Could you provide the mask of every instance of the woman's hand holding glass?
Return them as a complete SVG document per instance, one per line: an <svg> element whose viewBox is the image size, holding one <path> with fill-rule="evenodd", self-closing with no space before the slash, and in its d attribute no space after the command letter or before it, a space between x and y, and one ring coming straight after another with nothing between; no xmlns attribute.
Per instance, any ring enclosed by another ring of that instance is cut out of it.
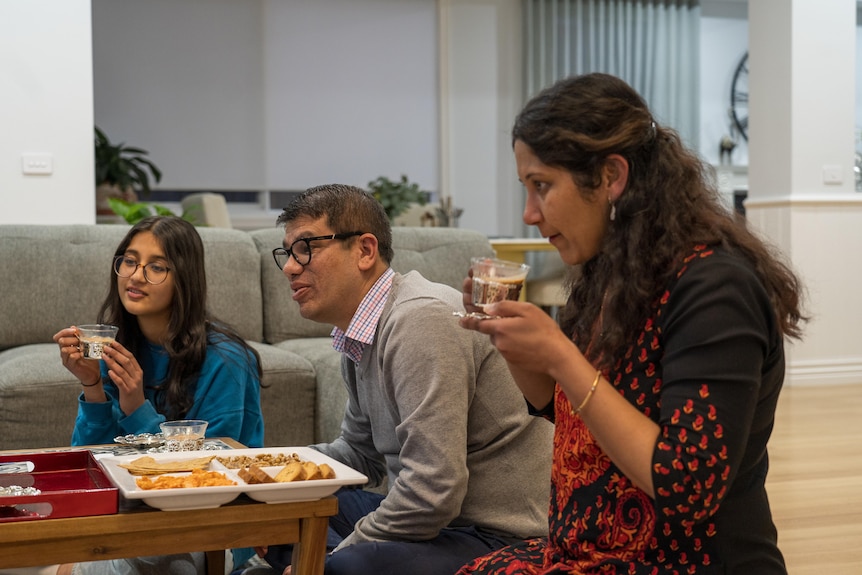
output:
<svg viewBox="0 0 862 575"><path fill-rule="evenodd" d="M462 326L489 335L493 344L499 351L510 365L524 371L551 376L554 367L565 354L578 353L573 343L564 335L555 321L540 308L530 303L511 301L504 301L484 306L484 312L492 316L499 316L499 319L480 319L467 317L460 320Z"/></svg>
<svg viewBox="0 0 862 575"><path fill-rule="evenodd" d="M572 342L564 335L555 321L545 311L530 303L515 301L504 301L487 305L482 311L491 316L500 316L496 319L482 319L468 316L459 320L462 327L489 335L492 343L506 360L513 377L527 400L535 407L541 409L552 399L556 370L562 369L560 359L579 356L579 352ZM466 311L480 311L472 305L472 281L469 276L463 283L463 301Z"/></svg>

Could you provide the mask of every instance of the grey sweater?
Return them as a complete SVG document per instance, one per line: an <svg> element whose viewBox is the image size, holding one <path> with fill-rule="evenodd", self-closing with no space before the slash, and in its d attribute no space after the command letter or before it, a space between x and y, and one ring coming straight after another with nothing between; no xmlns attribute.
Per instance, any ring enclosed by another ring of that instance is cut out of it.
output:
<svg viewBox="0 0 862 575"><path fill-rule="evenodd" d="M366 348L358 365L343 355L342 370L349 396L340 437L332 443L315 445L320 451L368 475L372 484L380 484L387 473L390 489L379 508L361 520L341 547L359 542L381 540L427 540L435 537L442 528L471 525L514 537L546 536L553 426L545 420L528 415L525 400L512 379L505 362L484 334L461 328L451 312L463 308L460 293L450 287L429 282L415 271L404 275L395 274L391 291L381 316L373 345Z"/></svg>

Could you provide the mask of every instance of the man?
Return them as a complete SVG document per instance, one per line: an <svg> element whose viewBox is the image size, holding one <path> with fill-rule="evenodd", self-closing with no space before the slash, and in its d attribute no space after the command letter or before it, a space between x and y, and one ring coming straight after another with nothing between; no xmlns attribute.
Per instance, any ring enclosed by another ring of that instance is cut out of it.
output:
<svg viewBox="0 0 862 575"><path fill-rule="evenodd" d="M330 545L334 548L326 563L325 574L451 574L471 559L521 539L546 534L552 428L548 422L528 415L524 397L514 384L505 362L484 335L461 329L452 312L463 307L460 291L428 281L415 271L402 275L392 271L391 227L380 204L360 188L330 184L305 191L277 219L285 229L284 247L274 251L303 317L333 325L334 347L342 353L342 371L349 394L340 437L333 442L312 447L366 474L374 486L388 478L387 495L356 489L339 490L339 514L330 520ZM280 572L290 563L290 546L265 549L267 561Z"/></svg>

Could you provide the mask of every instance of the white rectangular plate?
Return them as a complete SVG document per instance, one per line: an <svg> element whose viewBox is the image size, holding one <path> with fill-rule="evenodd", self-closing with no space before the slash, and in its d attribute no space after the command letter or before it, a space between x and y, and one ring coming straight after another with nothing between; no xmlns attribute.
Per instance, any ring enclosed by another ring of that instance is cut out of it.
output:
<svg viewBox="0 0 862 575"><path fill-rule="evenodd" d="M164 462L210 456L225 458L239 456L255 457L259 454L297 454L302 460L328 464L335 472L335 479L298 481L286 483L246 484L237 474L237 469L227 469L214 458L208 470L222 472L237 484L232 486L222 486L149 490L140 489L136 483L136 477L118 465L140 458L142 454L101 458L99 462L109 477L119 488L123 496L129 499L139 499L151 507L163 510L179 510L213 508L230 502L243 493L255 500L268 503L317 500L333 493L341 486L367 483L367 476L317 451L307 447L272 447L266 448L224 450L216 452L211 450L169 453L149 453L157 462ZM268 468L263 468L274 476L280 468ZM188 473L173 473L168 475L185 475Z"/></svg>

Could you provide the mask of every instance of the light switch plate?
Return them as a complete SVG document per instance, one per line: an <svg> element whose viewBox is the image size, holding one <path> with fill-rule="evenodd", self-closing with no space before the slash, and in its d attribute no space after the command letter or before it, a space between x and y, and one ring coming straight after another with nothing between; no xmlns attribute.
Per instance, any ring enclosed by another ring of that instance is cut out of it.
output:
<svg viewBox="0 0 862 575"><path fill-rule="evenodd" d="M22 172L26 175L49 175L53 173L53 158L52 154L22 154Z"/></svg>

